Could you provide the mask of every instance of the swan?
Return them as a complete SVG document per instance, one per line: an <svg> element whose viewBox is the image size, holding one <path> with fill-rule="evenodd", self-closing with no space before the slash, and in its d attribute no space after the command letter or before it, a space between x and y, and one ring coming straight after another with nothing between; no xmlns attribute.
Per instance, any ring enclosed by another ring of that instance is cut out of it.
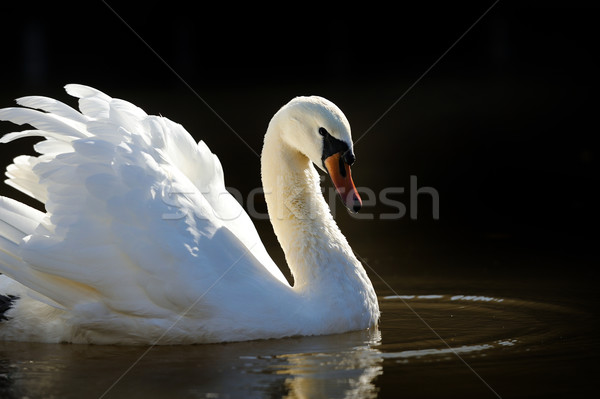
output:
<svg viewBox="0 0 600 399"><path fill-rule="evenodd" d="M0 119L36 128L5 134L0 140L4 144L30 135L44 138L33 146L39 156L19 155L7 169L6 183L44 204L45 213L7 197L0 197L0 310L0 340L105 344L182 344L239 341L309 335L324 335L370 328L378 324L379 308L373 285L335 221L321 193L319 175L312 163L329 175L346 207L353 212L359 211L362 202L352 180L350 166L355 160L349 123L339 107L319 96L296 97L277 111L267 127L261 158L261 174L269 217L294 279L292 287L268 254L248 214L225 188L222 164L203 141L196 143L183 127L162 116L150 116L132 103L111 97L92 87L69 83L65 92L78 99L79 111L55 99L39 96L18 98L18 107L0 109Z"/></svg>

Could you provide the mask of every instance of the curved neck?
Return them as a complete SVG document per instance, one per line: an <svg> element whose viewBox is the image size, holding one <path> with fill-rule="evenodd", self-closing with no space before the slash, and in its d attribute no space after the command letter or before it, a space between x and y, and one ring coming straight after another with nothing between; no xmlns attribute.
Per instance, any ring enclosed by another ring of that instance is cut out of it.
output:
<svg viewBox="0 0 600 399"><path fill-rule="evenodd" d="M310 287L315 288L322 283L327 274L332 275L349 268L355 268L356 264L360 265L331 215L329 207L321 193L319 175L308 158L282 141L280 131L272 122L266 134L261 158L262 180L270 219L295 281L294 288Z"/></svg>

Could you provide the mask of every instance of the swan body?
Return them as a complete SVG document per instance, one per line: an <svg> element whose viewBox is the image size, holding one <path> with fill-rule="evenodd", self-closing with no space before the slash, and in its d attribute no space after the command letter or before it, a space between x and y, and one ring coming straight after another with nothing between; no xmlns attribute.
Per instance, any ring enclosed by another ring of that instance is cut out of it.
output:
<svg viewBox="0 0 600 399"><path fill-rule="evenodd" d="M380 313L372 284L335 222L321 193L316 165L331 175L346 205L355 211L361 202L351 181L349 165L354 160L349 124L341 111L332 103L320 97L297 97L278 111L268 126L261 158L262 177L270 218L295 281L292 287L269 256L246 212L225 188L222 166L203 141L196 143L182 126L162 117L148 115L137 106L83 85L66 85L67 93L79 99L79 111L48 97L24 97L16 100L22 107L0 109L0 119L37 128L4 135L2 144L30 135L44 138L33 146L40 156L18 156L7 170L7 183L46 205L44 213L9 198L0 197L0 299L5 311L0 322L0 339L28 341L110 344L169 344L202 343L327 334L363 329L376 325Z"/></svg>

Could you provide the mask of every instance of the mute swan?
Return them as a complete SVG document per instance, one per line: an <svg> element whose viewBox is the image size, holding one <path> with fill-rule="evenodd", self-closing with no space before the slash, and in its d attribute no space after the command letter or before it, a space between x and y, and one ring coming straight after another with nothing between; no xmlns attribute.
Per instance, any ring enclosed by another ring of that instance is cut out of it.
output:
<svg viewBox="0 0 600 399"><path fill-rule="evenodd" d="M329 173L345 205L355 213L362 203L349 174L354 157L349 124L343 113L331 102L320 97L297 97L281 108L268 125L261 159L263 184L270 218L295 282L292 288L269 256L246 212L225 189L221 163L202 140L197 145L183 127L163 117L147 115L141 108L87 86L70 84L64 89L79 100L79 112L58 100L37 96L18 98L19 107L0 109L0 119L37 128L3 135L2 144L30 135L46 138L33 146L40 156L18 156L7 170L7 183L45 204L45 214L10 198L0 197L0 305L5 311L0 322L0 338L8 340L109 344L173 344L221 342L337 333L368 328L377 324L379 311L376 295L367 274L337 226L320 191L319 175L311 163Z"/></svg>

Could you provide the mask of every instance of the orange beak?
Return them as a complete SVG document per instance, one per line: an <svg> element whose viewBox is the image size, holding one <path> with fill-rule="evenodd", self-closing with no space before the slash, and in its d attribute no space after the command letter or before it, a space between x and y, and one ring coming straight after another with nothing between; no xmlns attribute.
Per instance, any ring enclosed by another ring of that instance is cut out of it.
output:
<svg viewBox="0 0 600 399"><path fill-rule="evenodd" d="M356 189L351 176L350 165L345 163L340 153L333 154L324 160L324 164L337 191L344 204L351 212L356 213L362 208L362 201Z"/></svg>

